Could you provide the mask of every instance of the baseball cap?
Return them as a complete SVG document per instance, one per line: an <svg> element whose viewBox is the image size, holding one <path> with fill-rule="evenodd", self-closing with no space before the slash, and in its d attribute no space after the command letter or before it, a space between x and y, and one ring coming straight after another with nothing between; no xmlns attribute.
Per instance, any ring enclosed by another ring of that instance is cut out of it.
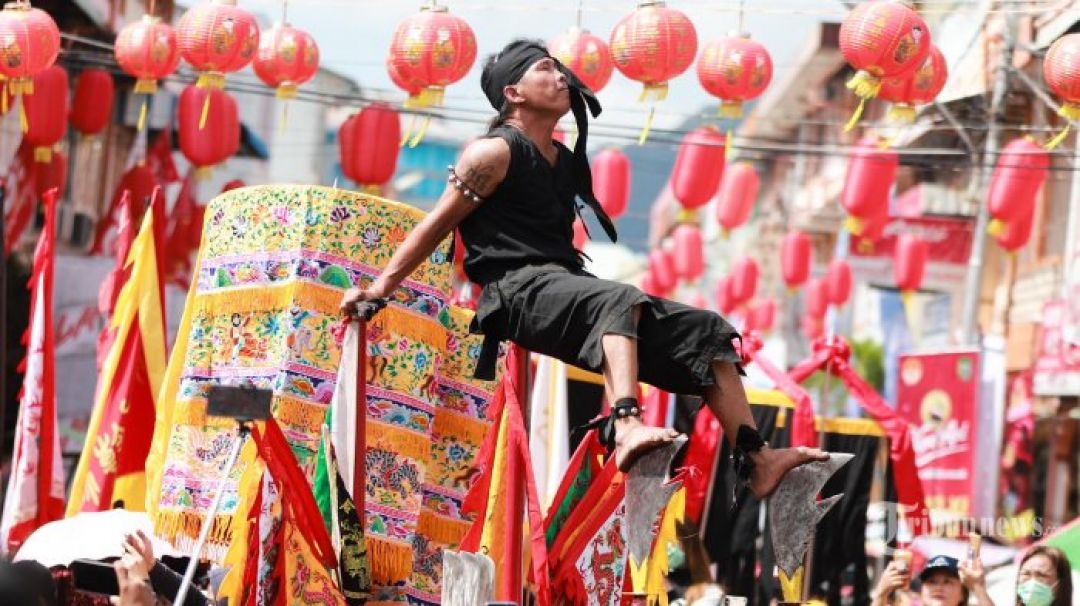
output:
<svg viewBox="0 0 1080 606"><path fill-rule="evenodd" d="M958 560L949 556L939 555L929 559L919 576L919 580L923 581L932 573L939 570L943 570L948 572L954 576L959 577Z"/></svg>

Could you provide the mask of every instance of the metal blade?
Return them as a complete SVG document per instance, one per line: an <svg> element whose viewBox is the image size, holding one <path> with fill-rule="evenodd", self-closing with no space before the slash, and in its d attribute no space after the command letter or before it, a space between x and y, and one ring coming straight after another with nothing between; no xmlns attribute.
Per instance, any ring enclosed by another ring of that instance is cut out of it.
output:
<svg viewBox="0 0 1080 606"><path fill-rule="evenodd" d="M687 437L681 437L665 445L644 454L633 464L627 474L625 501L630 561L641 564L650 554L660 513L666 507L672 496L681 486L681 482L666 483L671 463L675 455L687 441Z"/></svg>
<svg viewBox="0 0 1080 606"><path fill-rule="evenodd" d="M793 578L802 563L817 524L827 512L843 495L835 495L819 502L817 496L828 479L841 467L851 460L855 455L843 453L830 453L830 460L804 464L787 472L774 493L768 498L768 512L776 564L789 578Z"/></svg>

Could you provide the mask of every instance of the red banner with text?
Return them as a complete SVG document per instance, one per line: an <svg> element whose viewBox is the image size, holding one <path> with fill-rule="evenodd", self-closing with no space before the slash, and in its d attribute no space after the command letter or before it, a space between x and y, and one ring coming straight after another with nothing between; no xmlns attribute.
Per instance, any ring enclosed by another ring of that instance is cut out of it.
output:
<svg viewBox="0 0 1080 606"><path fill-rule="evenodd" d="M898 409L901 415L912 423L914 446L919 473L930 509L962 516L970 515L973 490L975 439L978 431L976 410L979 378L979 355L977 351L955 351L946 353L900 355L900 377L898 393Z"/></svg>

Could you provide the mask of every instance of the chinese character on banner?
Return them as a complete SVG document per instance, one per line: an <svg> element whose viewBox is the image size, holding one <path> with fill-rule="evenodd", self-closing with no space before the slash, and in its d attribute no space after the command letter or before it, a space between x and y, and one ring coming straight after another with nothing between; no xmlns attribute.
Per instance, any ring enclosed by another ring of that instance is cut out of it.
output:
<svg viewBox="0 0 1080 606"><path fill-rule="evenodd" d="M955 351L946 353L900 355L900 378L898 390L898 410L912 425L916 463L930 509L960 516L970 515L973 492L975 441L978 432L976 409L979 380L979 355L977 351Z"/></svg>

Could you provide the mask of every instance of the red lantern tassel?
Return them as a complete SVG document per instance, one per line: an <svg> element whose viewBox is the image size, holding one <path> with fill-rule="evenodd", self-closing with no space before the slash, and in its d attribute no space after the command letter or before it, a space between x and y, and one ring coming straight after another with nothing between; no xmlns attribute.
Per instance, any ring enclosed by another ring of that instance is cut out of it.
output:
<svg viewBox="0 0 1080 606"><path fill-rule="evenodd" d="M864 111L866 102L870 99L876 97L880 90L882 84L880 79L865 71L860 70L846 83L846 87L854 92L854 94L860 98L860 102L852 116L844 127L845 132L852 130L861 118Z"/></svg>
<svg viewBox="0 0 1080 606"><path fill-rule="evenodd" d="M639 102L652 101L647 118L639 137L638 144L639 146L644 144L648 137L655 114L655 103L665 100L668 92L668 86L666 82L661 84L655 84L645 85L639 97Z"/></svg>

